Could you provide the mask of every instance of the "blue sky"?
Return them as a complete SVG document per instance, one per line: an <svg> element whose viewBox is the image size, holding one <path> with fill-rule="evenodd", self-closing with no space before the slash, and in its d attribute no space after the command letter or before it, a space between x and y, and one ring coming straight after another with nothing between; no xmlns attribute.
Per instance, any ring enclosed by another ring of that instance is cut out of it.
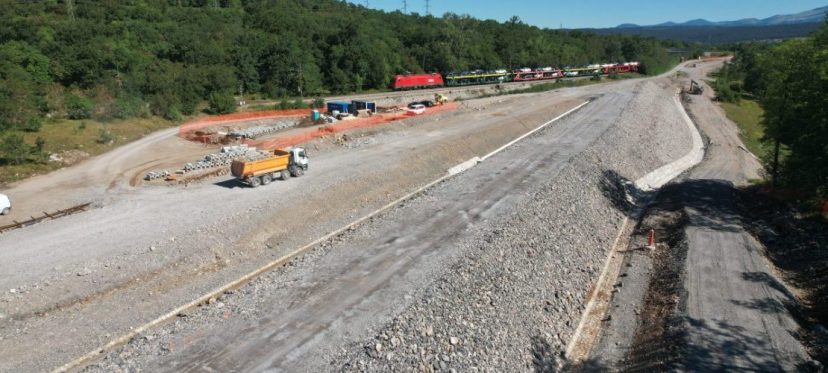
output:
<svg viewBox="0 0 828 373"><path fill-rule="evenodd" d="M440 15L446 12L471 15L478 18L503 21L514 15L518 16L526 23L542 27L559 28L562 24L564 28L613 27L623 23L633 23L643 25L657 24L668 21L681 22L693 19L702 18L712 21L724 21L745 18L765 18L778 14L791 14L828 5L828 0L637 0L633 1L587 0L554 1L546 0L518 0L514 1L502 0L430 0L431 14ZM403 0L368 0L368 5L373 8L391 11L402 8ZM425 13L425 0L407 0L409 12ZM353 3L365 5L366 1L348 0Z"/></svg>

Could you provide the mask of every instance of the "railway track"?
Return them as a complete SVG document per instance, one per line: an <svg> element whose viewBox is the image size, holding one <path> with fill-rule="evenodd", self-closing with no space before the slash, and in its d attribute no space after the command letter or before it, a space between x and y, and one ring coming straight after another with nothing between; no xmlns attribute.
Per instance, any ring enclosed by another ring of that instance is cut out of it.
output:
<svg viewBox="0 0 828 373"><path fill-rule="evenodd" d="M11 224L0 226L0 233L36 224L43 221L55 219L77 213L85 211L87 207L91 205L91 203L86 203L78 205L65 209L59 210L53 213L43 212L43 216L37 217L32 217L29 219L21 222L15 221Z"/></svg>

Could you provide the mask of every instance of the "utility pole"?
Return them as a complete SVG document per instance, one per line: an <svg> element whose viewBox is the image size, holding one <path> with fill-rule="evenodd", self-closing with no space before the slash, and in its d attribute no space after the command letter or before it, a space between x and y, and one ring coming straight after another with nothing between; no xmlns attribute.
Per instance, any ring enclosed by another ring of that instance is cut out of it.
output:
<svg viewBox="0 0 828 373"><path fill-rule="evenodd" d="M425 0L426 8L426 15L430 15L430 0Z"/></svg>
<svg viewBox="0 0 828 373"><path fill-rule="evenodd" d="M403 0L403 13L407 13L407 0Z"/></svg>

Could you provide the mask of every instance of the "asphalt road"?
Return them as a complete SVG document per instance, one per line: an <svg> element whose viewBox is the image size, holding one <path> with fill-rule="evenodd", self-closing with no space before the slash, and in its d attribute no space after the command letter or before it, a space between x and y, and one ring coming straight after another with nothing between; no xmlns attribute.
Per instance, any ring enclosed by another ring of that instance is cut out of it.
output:
<svg viewBox="0 0 828 373"><path fill-rule="evenodd" d="M680 368L687 371L796 371L799 364L809 360L801 344L795 337L798 327L787 307L796 300L773 272L762 252L763 246L744 229L744 223L737 211L733 185L745 185L749 179L756 179L761 169L759 162L745 150L738 136L737 126L726 118L721 108L711 101L713 90L707 86L703 97L694 97L689 107L699 127L709 139L707 155L703 163L689 174L684 187L686 210L690 219L686 232L689 247L686 260L684 288L686 299L682 312L688 336ZM711 64L699 64L699 68L689 70L691 76L698 81L715 66Z"/></svg>

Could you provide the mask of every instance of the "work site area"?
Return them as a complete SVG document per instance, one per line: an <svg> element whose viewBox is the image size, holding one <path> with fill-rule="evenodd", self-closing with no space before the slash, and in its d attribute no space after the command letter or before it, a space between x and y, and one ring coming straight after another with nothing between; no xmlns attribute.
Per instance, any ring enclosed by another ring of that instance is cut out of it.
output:
<svg viewBox="0 0 828 373"><path fill-rule="evenodd" d="M756 203L778 215L780 210L746 187L763 172L761 163L742 145L736 125L726 118L706 80L727 61L724 57L683 63L663 75L522 94L481 96L478 88L444 88L329 99L321 109L221 115L161 131L61 170L19 182L4 191L17 203L0 225L35 220L0 232L0 372L361 371L691 371L820 371L827 336L825 328L804 315L801 294L766 254L781 225L763 222ZM60 216L35 219L42 211L58 211L81 206Z"/></svg>

